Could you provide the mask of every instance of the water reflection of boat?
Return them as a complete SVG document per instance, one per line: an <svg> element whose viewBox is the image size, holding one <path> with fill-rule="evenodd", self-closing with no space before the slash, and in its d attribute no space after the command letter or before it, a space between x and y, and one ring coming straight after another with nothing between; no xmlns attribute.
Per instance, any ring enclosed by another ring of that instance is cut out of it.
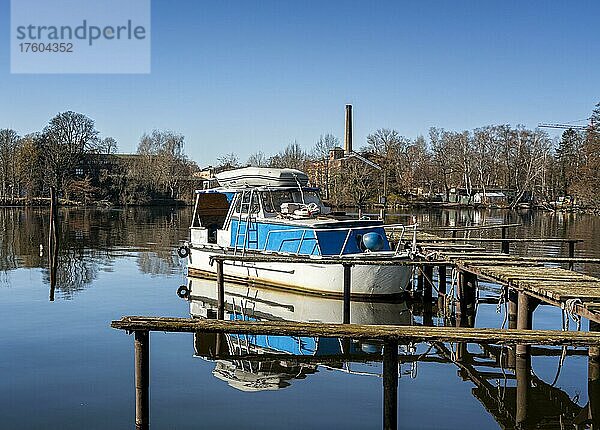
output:
<svg viewBox="0 0 600 430"><path fill-rule="evenodd" d="M195 355L216 362L213 374L235 388L246 391L272 390L287 387L293 379L300 379L316 372L321 360L330 368L342 368L345 360L368 360L370 356L375 361L381 360L382 342L365 340L348 342L332 338L286 336L195 333L194 338ZM342 322L343 306L342 301L235 284L227 284L225 289L226 319L235 320L279 320L336 323ZM406 303L371 302L352 302L351 322L361 324L411 324L411 317ZM214 281L200 278L188 278L190 313L193 318L215 318L217 311L217 294ZM298 357L315 358L303 363Z"/></svg>
<svg viewBox="0 0 600 430"><path fill-rule="evenodd" d="M246 168L222 173L213 181L207 181L206 188L197 191L189 243L181 255L189 254L188 268L191 275L202 276L214 274L216 269L208 262L211 255L272 255L303 256L315 261L310 263L239 262L224 265L224 278L234 281L250 281L288 290L342 296L343 270L341 265L315 264L320 260L334 257L353 262L364 259L406 260L409 253L402 249L392 250L384 230L382 221L365 219L346 219L330 216L328 208L323 205L317 188L308 186L308 177L302 172L291 169ZM352 293L356 296L386 296L403 293L409 282L411 270L408 266L358 265L353 268Z"/></svg>

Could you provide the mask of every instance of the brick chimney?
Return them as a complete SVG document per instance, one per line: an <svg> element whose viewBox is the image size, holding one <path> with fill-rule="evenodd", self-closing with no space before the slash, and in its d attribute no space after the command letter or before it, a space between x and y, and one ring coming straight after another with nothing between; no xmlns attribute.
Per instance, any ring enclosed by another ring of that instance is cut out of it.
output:
<svg viewBox="0 0 600 430"><path fill-rule="evenodd" d="M345 128L344 151L346 155L352 153L352 139L353 135L352 130L352 105L348 104L346 105Z"/></svg>

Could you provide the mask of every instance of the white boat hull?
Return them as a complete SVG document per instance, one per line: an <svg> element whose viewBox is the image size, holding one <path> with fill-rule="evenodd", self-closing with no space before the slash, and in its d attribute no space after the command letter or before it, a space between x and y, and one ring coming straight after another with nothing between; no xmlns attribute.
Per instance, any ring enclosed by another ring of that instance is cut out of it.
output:
<svg viewBox="0 0 600 430"><path fill-rule="evenodd" d="M258 263L225 261L223 267L225 279L229 281L247 282L264 285L268 287L304 293L335 297L343 297L343 267L337 264L299 263ZM392 296L402 294L407 288L412 277L412 266L356 265L352 267L351 284L351 297L363 297ZM222 248L196 247L191 246L188 264L188 275L193 276L214 276L216 272L216 265L210 265L209 259L211 255L226 253Z"/></svg>
<svg viewBox="0 0 600 430"><path fill-rule="evenodd" d="M343 301L339 300L257 287L253 287L232 283L226 283L224 293L226 313L235 312L239 315L243 314L247 317L255 318L259 320L334 323L343 323ZM351 324L388 325L411 325L411 315L405 301L353 301L351 305L350 320ZM217 311L217 290L213 281L205 278L198 278L188 277L188 286L190 293L190 315L194 318L213 318Z"/></svg>

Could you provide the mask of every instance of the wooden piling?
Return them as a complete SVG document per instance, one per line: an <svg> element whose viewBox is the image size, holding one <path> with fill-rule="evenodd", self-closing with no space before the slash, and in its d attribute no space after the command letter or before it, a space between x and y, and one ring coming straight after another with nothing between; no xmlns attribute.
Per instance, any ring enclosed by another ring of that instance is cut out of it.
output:
<svg viewBox="0 0 600 430"><path fill-rule="evenodd" d="M343 264L343 324L350 324L350 315L351 293L351 264Z"/></svg>
<svg viewBox="0 0 600 430"><path fill-rule="evenodd" d="M456 320L457 326L466 327L473 327L475 322L475 314L477 287L477 276L471 273L464 271L459 271L458 276L458 286L457 290L458 294L458 300L456 314Z"/></svg>
<svg viewBox="0 0 600 430"><path fill-rule="evenodd" d="M394 340L385 341L383 352L383 426L384 430L397 430L397 414L398 392L398 342Z"/></svg>
<svg viewBox="0 0 600 430"><path fill-rule="evenodd" d="M509 290L508 287L503 287L510 291L506 291L508 302L508 312L507 319L508 329L517 329L517 316L518 310L517 293ZM516 365L515 347L514 346L507 348L507 363L509 368L514 369Z"/></svg>
<svg viewBox="0 0 600 430"><path fill-rule="evenodd" d="M529 395L531 380L531 358L529 354L518 355L516 359L516 365L515 374L517 383L516 392L516 414L515 416L517 429L528 428L527 426Z"/></svg>
<svg viewBox="0 0 600 430"><path fill-rule="evenodd" d="M465 292L466 296L467 326L470 327L475 327L475 320L477 293L477 275L470 273L466 273L466 288Z"/></svg>
<svg viewBox="0 0 600 430"><path fill-rule="evenodd" d="M432 298L433 286L433 266L428 265L423 267L424 277L424 284L422 300L423 306L423 325L428 326L433 326L432 304L433 296Z"/></svg>
<svg viewBox="0 0 600 430"><path fill-rule="evenodd" d="M149 427L149 331L141 330L134 332L135 370L136 409L136 430L147 430Z"/></svg>
<svg viewBox="0 0 600 430"><path fill-rule="evenodd" d="M50 187L50 208L49 221L48 244L48 258L50 281L50 291L49 300L54 302L55 294L58 260L58 233L57 229L58 209L58 202L57 193L55 187Z"/></svg>
<svg viewBox="0 0 600 430"><path fill-rule="evenodd" d="M217 319L224 320L224 281L223 264L223 260L216 260L217 268L216 266L217 290L218 288L217 295Z"/></svg>
<svg viewBox="0 0 600 430"><path fill-rule="evenodd" d="M423 300L425 303L429 302L430 304L432 300L433 282L433 266L427 265L422 268L423 272L424 279L423 292Z"/></svg>
<svg viewBox="0 0 600 430"><path fill-rule="evenodd" d="M463 321L465 317L466 308L465 297L465 287L464 289L465 281L465 276L464 272L459 270L457 278L457 287L456 291L457 297L455 315L456 313L456 327L463 327Z"/></svg>
<svg viewBox="0 0 600 430"><path fill-rule="evenodd" d="M502 241L502 254L510 255L510 242L509 240L506 240ZM503 225L502 230L502 239L508 239L508 227Z"/></svg>
<svg viewBox="0 0 600 430"><path fill-rule="evenodd" d="M572 259L574 259L575 247L576 242L575 240L571 240L568 242L569 250L569 258ZM569 270L573 270L574 266L574 264L573 260L571 260L569 263Z"/></svg>
<svg viewBox="0 0 600 430"><path fill-rule="evenodd" d="M532 330L532 310L530 304L530 297L525 293L520 291L518 294L517 317L517 329L522 330ZM517 358L522 355L526 355L530 348L526 345L518 344L516 347Z"/></svg>
<svg viewBox="0 0 600 430"><path fill-rule="evenodd" d="M438 294L442 294L445 295L446 293L447 279L447 269L445 265L440 265L438 268Z"/></svg>
<svg viewBox="0 0 600 430"><path fill-rule="evenodd" d="M590 346L588 350L588 420L594 430L600 423L600 346ZM590 320L589 332L596 332L600 331L600 324Z"/></svg>
<svg viewBox="0 0 600 430"><path fill-rule="evenodd" d="M423 267L422 265L418 266L417 284L417 288L416 292L420 293L419 294L423 292L424 288L424 276Z"/></svg>

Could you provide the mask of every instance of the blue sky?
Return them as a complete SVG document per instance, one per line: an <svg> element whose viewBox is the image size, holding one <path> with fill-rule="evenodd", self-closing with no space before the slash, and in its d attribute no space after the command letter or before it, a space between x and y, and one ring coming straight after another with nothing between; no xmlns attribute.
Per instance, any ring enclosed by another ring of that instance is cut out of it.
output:
<svg viewBox="0 0 600 430"><path fill-rule="evenodd" d="M75 110L92 118L103 135L116 137L121 152L134 152L141 134L155 128L176 130L186 136L186 153L201 165L213 164L219 155L235 151L242 161L257 150L272 154L294 140L308 150L321 134L330 132L343 137L344 104L354 104L355 145L363 145L368 134L381 127L394 128L407 137L424 136L432 125L458 131L498 123L522 124L533 127L539 122L567 122L587 117L600 98L600 66L598 21L600 17L600 2L594 1L353 1L234 1L152 0L152 73L145 75L10 75L9 48L10 0L0 0L0 25L3 41L0 45L0 128L13 128L22 134L41 129L58 111Z"/></svg>

